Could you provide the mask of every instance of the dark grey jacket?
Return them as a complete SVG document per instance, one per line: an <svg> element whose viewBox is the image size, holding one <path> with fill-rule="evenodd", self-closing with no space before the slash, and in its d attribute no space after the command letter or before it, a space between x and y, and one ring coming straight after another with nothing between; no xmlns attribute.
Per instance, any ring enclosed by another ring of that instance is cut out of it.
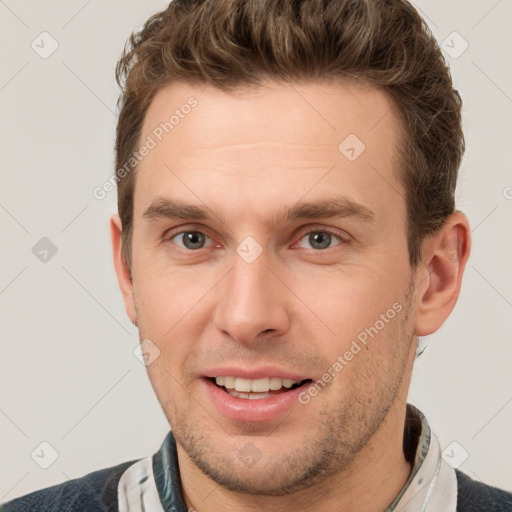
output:
<svg viewBox="0 0 512 512"><path fill-rule="evenodd" d="M5 512L118 512L117 486L122 475L136 460L91 473L81 478L76 479L29 494L1 505L0 511ZM170 431L161 448L152 458L152 464L156 487L163 507L166 512L188 512L181 489L175 439ZM475 481L456 469L457 483L457 512L512 512L512 493Z"/></svg>

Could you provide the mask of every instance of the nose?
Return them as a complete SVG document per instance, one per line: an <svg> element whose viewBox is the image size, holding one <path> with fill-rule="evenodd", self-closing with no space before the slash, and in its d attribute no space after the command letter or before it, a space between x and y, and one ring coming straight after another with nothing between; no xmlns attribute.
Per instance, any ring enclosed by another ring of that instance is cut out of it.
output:
<svg viewBox="0 0 512 512"><path fill-rule="evenodd" d="M270 266L267 258L263 254L250 264L236 254L233 267L223 280L218 292L220 294L214 314L214 323L217 329L226 334L239 343L250 344L256 343L263 337L267 339L271 332L275 338L287 332L290 326L290 302L292 294L277 276L278 271Z"/></svg>

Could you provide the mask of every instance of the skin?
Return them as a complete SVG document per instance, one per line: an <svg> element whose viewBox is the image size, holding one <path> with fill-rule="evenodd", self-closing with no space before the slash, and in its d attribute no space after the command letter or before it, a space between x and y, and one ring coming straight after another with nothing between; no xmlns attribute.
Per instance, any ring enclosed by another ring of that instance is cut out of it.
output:
<svg viewBox="0 0 512 512"><path fill-rule="evenodd" d="M401 132L392 103L384 92L369 87L311 82L288 84L268 81L262 85L229 93L175 82L160 90L147 110L141 141L192 95L199 103L138 165L135 189L131 279L121 252L121 219L113 214L111 224L115 267L128 315L139 328L141 341L149 338L162 352L148 368L149 378L177 440L181 482L187 505L199 511L285 511L384 510L399 492L411 472L402 450L405 409L418 336L430 335L441 326L455 306L471 244L468 219L458 211L449 217L440 231L424 240L420 266L410 268L406 237L405 194L397 174L396 149ZM286 416L276 420L252 422L233 420L223 416L204 392L203 371L215 365L231 363L244 369L269 364L318 380L349 347L352 341L398 301L403 309L306 405L297 403ZM279 213L301 201L311 203L341 195L373 211L371 223L352 216L275 222ZM158 198L171 198L210 209L211 219L199 220L158 218L148 221L142 214ZM355 134L367 147L352 163L337 148L348 134ZM263 248L259 257L250 264L237 254L236 247L249 235ZM205 231L204 247L188 249L178 231ZM255 464L247 465L237 454L250 442L261 456ZM313 243L309 234L323 228L334 233L323 249Z"/></svg>

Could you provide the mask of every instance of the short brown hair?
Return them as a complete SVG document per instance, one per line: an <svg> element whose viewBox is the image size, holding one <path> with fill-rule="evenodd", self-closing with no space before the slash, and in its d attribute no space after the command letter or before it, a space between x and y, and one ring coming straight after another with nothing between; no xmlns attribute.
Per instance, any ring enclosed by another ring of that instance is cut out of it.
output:
<svg viewBox="0 0 512 512"><path fill-rule="evenodd" d="M461 123L461 98L453 86L449 69L434 37L415 9L405 0L173 0L167 9L150 17L139 32L132 32L116 68L116 79L122 90L118 103L120 109L116 135L116 166L118 179L118 209L122 224L123 255L130 269L135 172L118 172L138 148L145 114L156 92L169 83L181 81L191 84L210 84L227 91L240 87L259 84L266 79L283 81L337 79L343 81L359 81L381 89L393 100L400 118L403 134L398 153L400 160L400 178L405 190L407 209L407 240L411 266L416 267L420 260L422 239L440 228L455 208L454 196L458 170L464 151L464 140Z"/></svg>

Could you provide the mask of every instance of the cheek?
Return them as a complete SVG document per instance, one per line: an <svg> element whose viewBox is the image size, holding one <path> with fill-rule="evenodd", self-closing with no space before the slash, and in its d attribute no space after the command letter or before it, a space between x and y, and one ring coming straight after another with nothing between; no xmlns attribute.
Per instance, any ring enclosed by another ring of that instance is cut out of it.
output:
<svg viewBox="0 0 512 512"><path fill-rule="evenodd" d="M197 340L202 337L203 321L198 317L200 313L204 317L199 300L204 294L204 286L198 278L194 279L177 271L169 272L142 272L138 277L136 292L137 321L141 340L148 339L157 346L158 356L147 368L148 375L159 399L162 404L168 401L172 402L179 398L181 390L189 386L190 380L187 374L187 362L197 349Z"/></svg>
<svg viewBox="0 0 512 512"><path fill-rule="evenodd" d="M166 417L171 425L173 418L180 417L180 411L187 410L189 404L185 403L187 399L187 394L182 393L185 386L181 383L181 378L177 376L177 372L168 366L168 362L163 360L163 354L159 362L147 367L148 374L152 387Z"/></svg>
<svg viewBox="0 0 512 512"><path fill-rule="evenodd" d="M134 276L136 295L136 302L139 324L147 329L148 333L161 339L172 337L174 331L178 329L182 323L189 323L189 316L193 312L209 289L208 278L201 273L188 270L158 268L151 269L147 267Z"/></svg>
<svg viewBox="0 0 512 512"><path fill-rule="evenodd" d="M383 338L393 327L397 327L397 321L404 308L401 302L403 296L402 283L396 279L390 279L390 273L370 267L354 267L332 272L315 272L296 280L296 293L315 314L312 321L318 323L325 336L318 338L318 342L324 345L325 349L333 353L347 350L352 341L358 339L362 340L369 339L378 332L379 338Z"/></svg>

